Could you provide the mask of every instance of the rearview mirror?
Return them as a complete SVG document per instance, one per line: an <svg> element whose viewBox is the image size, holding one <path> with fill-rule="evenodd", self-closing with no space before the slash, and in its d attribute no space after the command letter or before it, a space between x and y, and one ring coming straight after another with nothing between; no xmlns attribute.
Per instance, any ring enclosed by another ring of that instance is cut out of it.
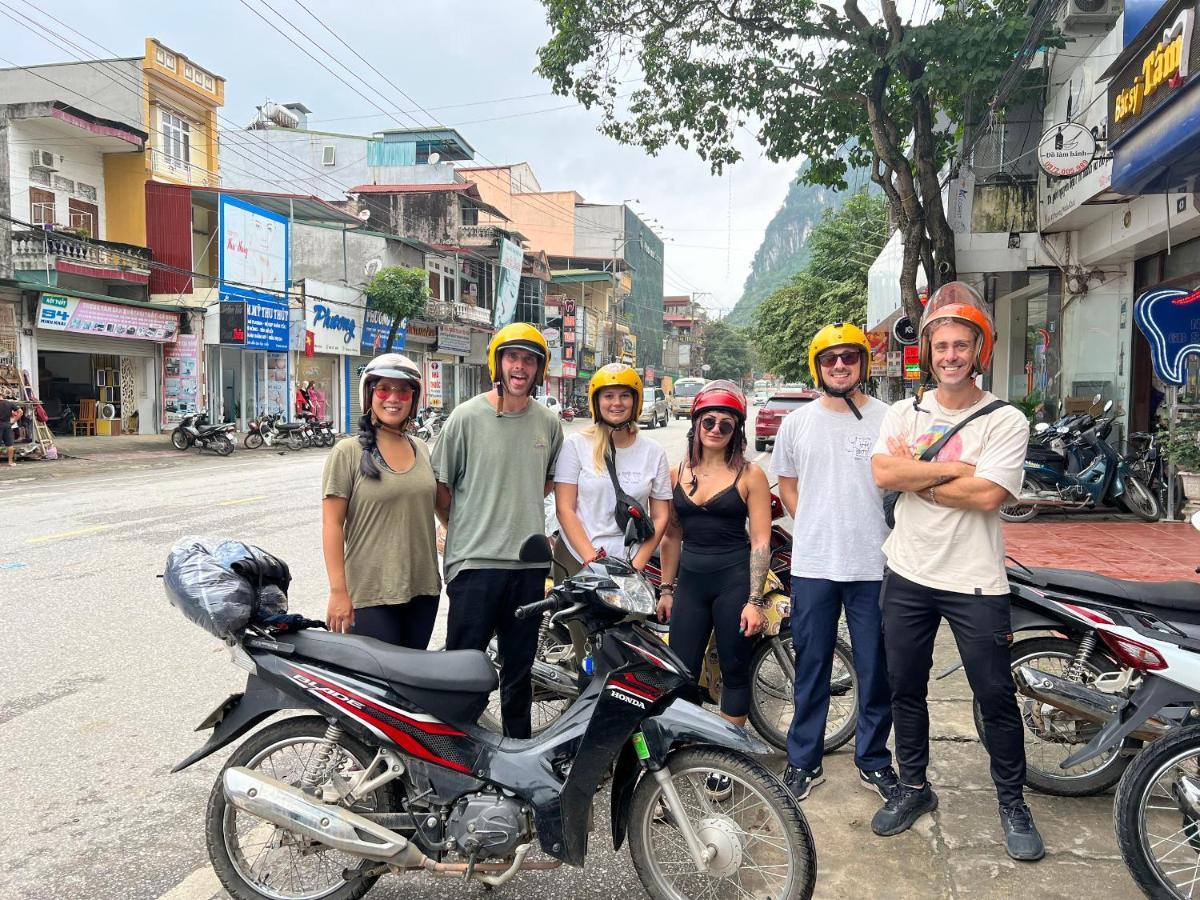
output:
<svg viewBox="0 0 1200 900"><path fill-rule="evenodd" d="M1102 401L1102 396L1099 392L1093 396L1093 406L1098 404Z"/></svg>
<svg viewBox="0 0 1200 900"><path fill-rule="evenodd" d="M1112 410L1114 404L1110 398L1105 404L1103 408L1103 413L1106 414Z"/></svg>
<svg viewBox="0 0 1200 900"><path fill-rule="evenodd" d="M549 540L545 534L532 534L522 544L519 551L519 560L523 562L538 563L548 563L552 561L552 551Z"/></svg>
<svg viewBox="0 0 1200 900"><path fill-rule="evenodd" d="M1035 433L1041 434L1049 430L1050 426L1048 423L1043 422L1035 424Z"/></svg>

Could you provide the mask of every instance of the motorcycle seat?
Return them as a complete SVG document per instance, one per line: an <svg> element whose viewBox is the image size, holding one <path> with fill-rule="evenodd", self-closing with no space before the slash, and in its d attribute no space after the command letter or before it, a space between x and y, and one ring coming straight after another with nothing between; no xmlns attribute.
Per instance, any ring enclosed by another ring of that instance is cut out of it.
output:
<svg viewBox="0 0 1200 900"><path fill-rule="evenodd" d="M498 678L495 668L485 653L473 650L434 652L402 648L374 638L357 635L337 634L317 629L306 629L287 636L286 641L294 646L296 654L386 681L419 689L460 693L489 693L498 687Z"/></svg>
<svg viewBox="0 0 1200 900"><path fill-rule="evenodd" d="M1089 572L1063 569L1029 567L1036 580L1050 587L1101 595L1123 605L1145 606L1166 609L1200 612L1200 582L1184 581L1148 582L1117 579Z"/></svg>

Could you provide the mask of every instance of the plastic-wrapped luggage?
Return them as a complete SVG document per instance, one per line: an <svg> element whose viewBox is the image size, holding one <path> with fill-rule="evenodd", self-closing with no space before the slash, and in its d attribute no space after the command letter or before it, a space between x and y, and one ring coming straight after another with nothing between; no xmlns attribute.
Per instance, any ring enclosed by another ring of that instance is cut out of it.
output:
<svg viewBox="0 0 1200 900"><path fill-rule="evenodd" d="M250 624L287 612L288 603L286 594L291 578L287 563L261 549L235 540L193 537L180 540L170 552L163 578L168 600L188 618L221 640L236 635Z"/></svg>

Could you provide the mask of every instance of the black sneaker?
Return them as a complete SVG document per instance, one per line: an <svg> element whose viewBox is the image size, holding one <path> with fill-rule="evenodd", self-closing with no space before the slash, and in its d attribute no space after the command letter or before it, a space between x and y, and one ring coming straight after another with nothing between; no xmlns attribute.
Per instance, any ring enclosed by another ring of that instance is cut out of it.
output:
<svg viewBox="0 0 1200 900"><path fill-rule="evenodd" d="M872 830L877 836L889 836L901 833L911 827L920 816L936 810L938 805L938 797L927 782L921 789L898 783L897 789L886 800L885 804L874 816L871 824Z"/></svg>
<svg viewBox="0 0 1200 900"><path fill-rule="evenodd" d="M873 771L859 770L860 781L863 786L878 793L880 797L886 801L899 787L899 779L893 767L889 765L881 769Z"/></svg>
<svg viewBox="0 0 1200 900"><path fill-rule="evenodd" d="M705 791L708 797L715 802L721 802L727 800L732 794L732 782L730 776L717 772L710 772L705 781Z"/></svg>
<svg viewBox="0 0 1200 900"><path fill-rule="evenodd" d="M1034 823L1029 807L1024 802L1010 806L1000 805L999 812L1005 838L1005 844L1008 855L1015 860L1026 861L1035 861L1043 858L1045 851L1043 840Z"/></svg>
<svg viewBox="0 0 1200 900"><path fill-rule="evenodd" d="M818 766L815 772L794 767L789 764L785 770L783 778L784 784L792 794L797 801L802 801L808 797L812 788L824 782L823 767Z"/></svg>

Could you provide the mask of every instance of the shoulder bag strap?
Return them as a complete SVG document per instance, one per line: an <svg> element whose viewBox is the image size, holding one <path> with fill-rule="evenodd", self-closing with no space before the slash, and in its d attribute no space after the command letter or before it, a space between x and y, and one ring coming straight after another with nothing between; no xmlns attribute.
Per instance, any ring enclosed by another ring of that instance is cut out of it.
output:
<svg viewBox="0 0 1200 900"><path fill-rule="evenodd" d="M941 438L920 455L919 459L923 461L932 461L955 433L975 419L991 413L1009 404L1002 400L996 400L968 416L948 430Z"/></svg>

